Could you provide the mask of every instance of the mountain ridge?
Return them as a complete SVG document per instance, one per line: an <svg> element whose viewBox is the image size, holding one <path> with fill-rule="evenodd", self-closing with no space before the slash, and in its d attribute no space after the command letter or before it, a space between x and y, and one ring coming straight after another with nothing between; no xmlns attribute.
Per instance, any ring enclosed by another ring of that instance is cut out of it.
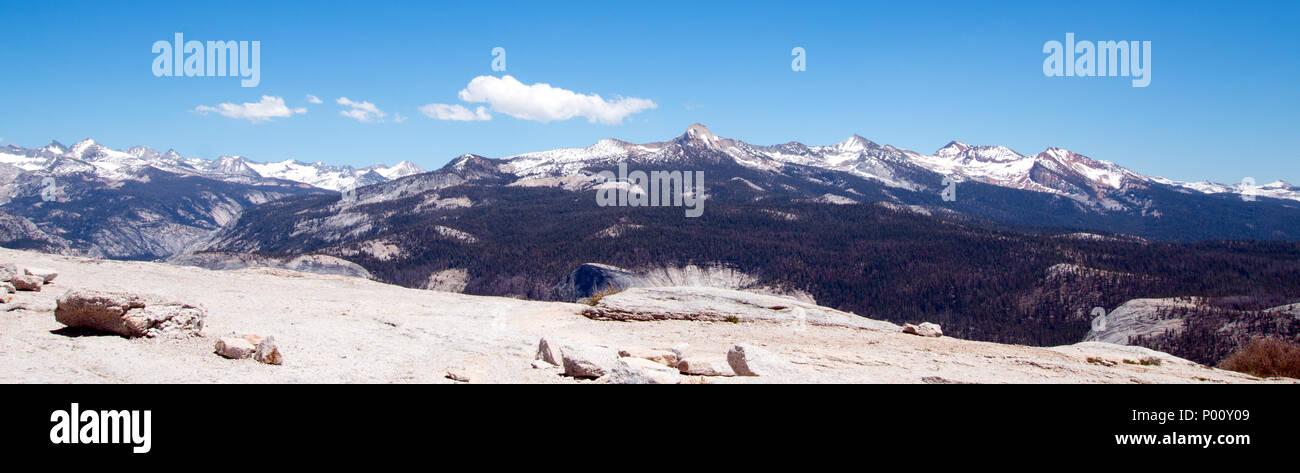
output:
<svg viewBox="0 0 1300 473"><path fill-rule="evenodd" d="M10 144L0 150L0 163L12 165L26 171L48 170L54 172L93 172L110 179L131 179L139 168L148 166L183 175L197 175L229 181L244 182L248 179L278 179L302 183L333 191L373 184L424 172L419 166L409 161L401 161L392 166L374 164L359 168L347 165L327 165L322 162L308 163L292 159L275 162L258 162L239 155L223 155L213 159L187 158L170 148L167 152L160 152L148 146L133 146L124 151L110 149L91 138L86 138L69 147L54 140L40 148L29 149Z"/></svg>

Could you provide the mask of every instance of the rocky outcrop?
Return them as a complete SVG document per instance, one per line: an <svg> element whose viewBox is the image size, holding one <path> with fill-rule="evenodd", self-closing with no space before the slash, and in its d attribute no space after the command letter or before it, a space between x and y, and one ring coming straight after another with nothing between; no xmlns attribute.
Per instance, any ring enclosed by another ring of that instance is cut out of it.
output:
<svg viewBox="0 0 1300 473"><path fill-rule="evenodd" d="M1131 339L1142 336L1150 337L1167 333L1177 334L1183 330L1185 322L1182 318L1166 317L1161 313L1175 309L1191 309L1197 306L1199 299L1165 298L1163 299L1136 299L1128 301L1103 316L1093 324L1093 329L1085 336L1084 341L1098 341L1119 344L1128 344Z"/></svg>
<svg viewBox="0 0 1300 473"><path fill-rule="evenodd" d="M70 290L58 299L55 311L55 320L69 327L84 328L113 333L128 337L156 337L162 335L197 335L202 329L206 311L203 307L164 299L158 296L94 290Z"/></svg>
<svg viewBox="0 0 1300 473"><path fill-rule="evenodd" d="M665 320L686 320L741 323L764 322L786 324L794 331L809 326L837 326L881 330L897 331L899 327L891 323L875 320L804 302L782 297L735 290L703 287L660 287L656 288L632 288L603 297L592 307L583 311L586 317L599 320L640 321Z"/></svg>
<svg viewBox="0 0 1300 473"><path fill-rule="evenodd" d="M910 324L904 324L901 332L926 337L939 337L944 336L940 325L928 322L925 322L918 325Z"/></svg>
<svg viewBox="0 0 1300 473"><path fill-rule="evenodd" d="M623 289L635 286L645 285L643 278L639 275L633 272L613 266L595 263L588 263L582 265L567 275L555 288L558 299L572 301L588 298L598 293Z"/></svg>
<svg viewBox="0 0 1300 473"><path fill-rule="evenodd" d="M742 290L791 298L809 303L816 303L811 295L803 291L783 288L778 285L760 283L759 278L727 266L660 266L636 271L599 263L587 263L581 265L562 279L554 288L557 299L569 301L581 301L600 293L611 293L634 287L666 287L687 286Z"/></svg>

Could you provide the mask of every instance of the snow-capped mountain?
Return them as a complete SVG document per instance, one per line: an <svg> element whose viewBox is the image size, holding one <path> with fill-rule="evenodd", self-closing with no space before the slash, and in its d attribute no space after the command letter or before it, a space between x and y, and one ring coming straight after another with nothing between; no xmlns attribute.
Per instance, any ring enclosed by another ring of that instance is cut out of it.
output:
<svg viewBox="0 0 1300 473"><path fill-rule="evenodd" d="M1206 181L1188 183L1175 181L1159 177L1154 178L1154 181L1204 194L1235 194L1247 197L1265 197L1279 199L1295 200L1300 201L1300 186L1296 186L1280 180L1265 184L1257 184L1253 185L1247 182L1230 185Z"/></svg>
<svg viewBox="0 0 1300 473"><path fill-rule="evenodd" d="M755 170L778 171L786 166L805 166L850 173L891 187L916 191L934 188L924 182L928 176L917 172L923 170L954 178L959 182L972 181L1016 189L1060 195L1081 202L1108 208L1126 204L1111 198L1130 188L1140 188L1156 183L1207 193L1242 193L1242 186L1226 186L1208 183L1185 183L1145 176L1108 161L1098 160L1054 146L1034 155L1023 155L1003 146L972 146L955 140L929 155L887 145L880 145L856 134L837 144L811 146L796 142L770 146L759 146L716 136L701 124L693 124L680 137L664 142L636 144L608 138L586 148L570 148L522 154L502 159L504 170L526 179L553 178L577 174L583 170L619 162L640 164L681 163L684 157L716 162L722 158ZM1281 199L1300 200L1300 189L1280 181L1255 187L1256 195Z"/></svg>
<svg viewBox="0 0 1300 473"><path fill-rule="evenodd" d="M55 141L39 148L27 149L12 145L0 148L0 164L12 165L24 171L45 171L55 175L65 175L89 172L107 179L118 180L133 180L146 168L153 168L181 175L196 175L234 182L246 182L263 179L279 179L301 183L324 189L340 191L350 187L360 187L424 172L419 166L405 160L393 166L378 164L358 169L350 166L332 166L319 162L310 164L292 160L264 163L253 161L241 156L224 156L211 160L184 157L172 150L162 153L146 146L136 146L124 151L110 149L89 138L69 147Z"/></svg>
<svg viewBox="0 0 1300 473"><path fill-rule="evenodd" d="M389 180L397 179L411 175L422 173L427 171L417 165L409 161L402 161L391 167L380 165L374 165L365 169L373 170Z"/></svg>
<svg viewBox="0 0 1300 473"><path fill-rule="evenodd" d="M240 221L240 227L221 238L235 248L264 247L282 239L348 240L383 229L378 216L351 210L414 197L408 211L383 210L396 224L430 211L504 201L483 196L552 192L537 187L584 193L602 184L597 174L625 163L638 170L706 171L705 196L713 202L765 206L771 203L870 204L927 215L961 215L1009 225L1121 233L1156 239L1300 239L1300 189L1280 181L1248 189L1259 200L1239 198L1248 188L1208 183L1185 183L1139 174L1115 164L1054 147L1029 156L1001 146L974 146L954 141L930 154L879 144L856 134L831 145L780 144L756 145L715 135L706 127L697 123L669 140L640 144L607 138L585 148L556 149L493 159L467 153L437 171L427 173L410 162L356 168L295 161L259 162L235 155L206 161L140 146L119 152L87 139L67 147L55 141L41 148L0 147L0 210L31 221L44 232L115 257L165 257L212 236L213 231ZM323 220L285 227L306 206L326 209ZM474 198L448 198L438 193L461 186L486 192ZM324 199L317 193L360 187L349 202ZM288 197L288 201L247 216L244 210ZM346 222L329 217L344 209L359 216ZM943 196L953 181L961 184L954 200ZM51 175L59 178L53 188L44 182Z"/></svg>
<svg viewBox="0 0 1300 473"><path fill-rule="evenodd" d="M210 160L184 157L173 150L162 152L141 145L122 151L108 148L89 138L68 147L56 141L40 148L28 149L13 145L0 147L0 211L8 215L13 229L35 228L41 232L7 232L0 236L5 244L29 245L33 241L47 241L54 246L89 255L131 259L166 257L182 251L238 218L245 209L288 196L319 194L384 182L423 171L408 161L391 167L379 165L358 169L347 166L329 166L322 163L307 164L291 160L275 163L259 163L240 156L224 156ZM29 235L49 235L44 239Z"/></svg>

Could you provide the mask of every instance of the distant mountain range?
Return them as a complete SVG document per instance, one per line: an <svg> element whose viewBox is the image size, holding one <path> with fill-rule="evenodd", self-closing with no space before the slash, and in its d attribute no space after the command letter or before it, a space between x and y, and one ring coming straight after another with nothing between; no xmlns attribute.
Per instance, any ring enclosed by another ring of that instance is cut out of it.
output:
<svg viewBox="0 0 1300 473"><path fill-rule="evenodd" d="M29 172L43 172L55 175L64 174L89 173L104 179L127 180L135 178L143 168L152 168L184 176L200 176L234 183L248 183L266 179L276 179L296 182L327 190L341 191L347 188L364 186L424 172L420 167L408 161L403 161L391 167L379 164L360 168L348 166L333 166L318 162L310 164L292 160L265 163L253 161L241 156L223 156L211 160L184 157L172 150L162 153L146 146L135 146L124 151L112 150L89 138L68 147L55 140L40 148L28 149L10 144L0 149L0 166L8 165Z"/></svg>
<svg viewBox="0 0 1300 473"><path fill-rule="evenodd" d="M1126 189L1157 184L1205 194L1239 194L1246 191L1241 184L1227 185L1208 182L1186 183L1158 177L1147 177L1110 162L1097 160L1061 148L1049 148L1031 157L1002 146L974 146L954 141L929 155L876 143L857 135L835 145L810 146L795 142L771 146L758 146L713 135L704 125L694 124L679 138L665 142L634 144L612 139L603 140L590 147L564 149L524 154L503 159L503 169L525 178L552 177L574 175L585 169L617 162L630 162L648 165L681 163L693 155L717 155L747 168L777 172L788 166L805 166L844 172L891 187L909 190L932 190L924 171L992 185L1064 196L1089 206L1105 209L1133 206L1110 197L1122 196ZM1254 187L1254 196L1300 201L1300 187L1278 181Z"/></svg>
<svg viewBox="0 0 1300 473"><path fill-rule="evenodd" d="M674 139L640 145L609 138L588 147L548 150L498 159L461 155L436 173L426 173L412 162L356 168L295 161L257 162L237 155L200 160L141 146L115 151L87 138L69 147L56 141L32 150L10 144L0 149L0 211L31 222L42 234L23 237L49 246L66 240L68 250L120 258L165 258L185 251L201 240L229 238L237 229L218 235L213 231L235 221L245 208L288 196L362 188L363 202L374 202L474 182L513 187L540 187L587 193L600 183L596 173L623 164L646 170L706 171L706 193L710 198L755 203L790 201L842 204L874 203L900 206L924 213L953 213L988 219L1011 227L1054 228L1120 233L1165 240L1243 239L1300 240L1300 189L1281 181L1248 189L1240 185L1181 182L1143 175L1113 163L1052 147L1030 157L1001 146L975 146L953 141L930 155L876 143L855 134L838 144L811 146L793 142L765 147L717 136L698 123ZM15 221L12 229L33 228ZM953 191L948 200L941 198L945 190Z"/></svg>
<svg viewBox="0 0 1300 473"><path fill-rule="evenodd" d="M171 150L164 153L140 145L124 151L114 150L87 139L70 146L55 141L34 150L11 145L0 148L0 220L5 223L4 241L8 246L127 259L155 259L181 253L222 226L232 222L248 207L292 195L336 191L350 187L368 185L423 172L418 166L406 161L391 167L379 165L362 168L293 162L259 163L234 155L211 160L184 157Z"/></svg>

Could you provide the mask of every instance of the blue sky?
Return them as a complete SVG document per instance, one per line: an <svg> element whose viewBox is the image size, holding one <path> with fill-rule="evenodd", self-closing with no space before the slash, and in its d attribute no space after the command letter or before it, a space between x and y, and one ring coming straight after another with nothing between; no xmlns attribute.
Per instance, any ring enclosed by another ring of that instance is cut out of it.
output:
<svg viewBox="0 0 1300 473"><path fill-rule="evenodd" d="M303 3L277 2L7 2L0 3L1 40L0 143L36 147L54 138L68 143L89 137L116 149L140 144L205 158L237 153L259 161L291 159L353 165L410 160L432 170L464 152L499 157L535 150L588 145L608 136L642 143L675 137L693 122L705 123L715 134L763 145L791 141L829 145L856 133L872 140L929 153L953 139L975 144L1002 144L1028 155L1054 145L1124 165L1142 173L1191 180L1300 182L1299 53L1300 2L801 2L474 2L439 4L424 2ZM619 124L593 123L582 117L541 122L494 110L495 103L468 103L457 96L475 77L508 75L526 84L545 83L580 94L653 100L657 107L627 114ZM180 31L193 40L260 40L262 80L256 88L242 88L237 77L154 77L152 45ZM1068 31L1081 40L1152 41L1151 85L1133 88L1128 77L1044 77L1044 41L1063 41ZM264 95L282 98L288 108L305 108L307 112L257 123L194 110L201 105L256 102ZM435 103L487 108L490 121L439 121L422 114L419 107ZM340 115L339 97L371 103L388 115L370 124ZM791 71L792 47L807 50L807 71ZM493 72L491 49L506 48L506 72ZM306 94L318 95L324 104L307 103Z"/></svg>

